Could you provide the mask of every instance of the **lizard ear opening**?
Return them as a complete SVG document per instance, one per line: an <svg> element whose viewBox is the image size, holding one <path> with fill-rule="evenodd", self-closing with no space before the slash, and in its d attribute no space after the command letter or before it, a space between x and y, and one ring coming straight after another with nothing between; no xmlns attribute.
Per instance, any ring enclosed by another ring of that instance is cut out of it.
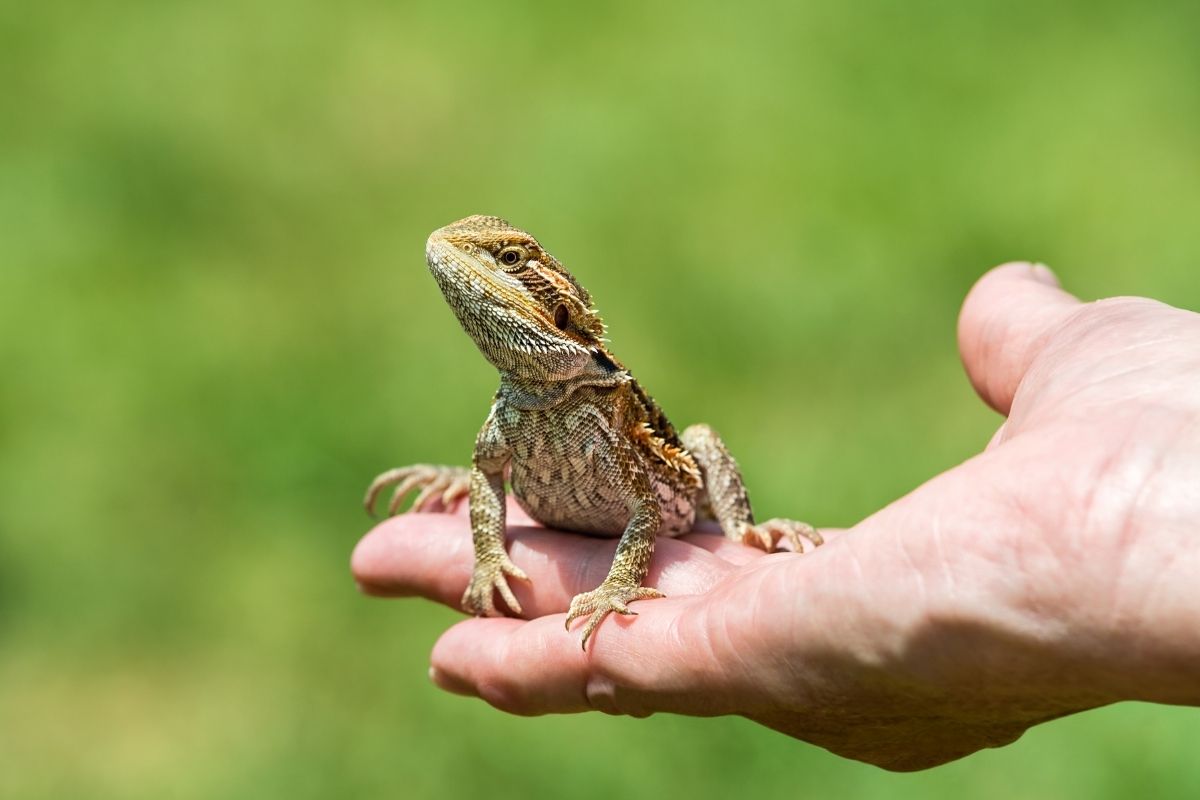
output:
<svg viewBox="0 0 1200 800"><path fill-rule="evenodd" d="M554 315L554 322L557 328L561 330L565 330L569 323L569 310L566 305L560 304L555 308Z"/></svg>

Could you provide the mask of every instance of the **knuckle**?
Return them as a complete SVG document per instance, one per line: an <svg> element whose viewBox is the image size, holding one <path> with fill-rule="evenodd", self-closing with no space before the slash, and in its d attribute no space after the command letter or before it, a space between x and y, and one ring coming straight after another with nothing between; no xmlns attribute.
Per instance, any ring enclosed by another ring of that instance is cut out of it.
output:
<svg viewBox="0 0 1200 800"><path fill-rule="evenodd" d="M592 674L588 678L585 684L585 695L588 706L594 710L611 715L619 715L623 713L617 701L618 692L615 682L608 676Z"/></svg>

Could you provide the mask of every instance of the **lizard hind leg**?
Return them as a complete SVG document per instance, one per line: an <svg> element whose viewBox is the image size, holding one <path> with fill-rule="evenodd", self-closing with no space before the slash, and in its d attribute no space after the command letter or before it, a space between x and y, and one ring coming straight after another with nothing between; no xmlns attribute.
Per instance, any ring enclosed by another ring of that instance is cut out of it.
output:
<svg viewBox="0 0 1200 800"><path fill-rule="evenodd" d="M422 511L435 497L447 508L469 492L470 475L467 469L461 467L418 464L410 466L391 469L377 476L369 487L364 499L364 505L369 513L374 515L374 506L380 494L392 486L396 486L388 506L388 516L395 515L408 494L416 489L420 490L412 506L413 511Z"/></svg>
<svg viewBox="0 0 1200 800"><path fill-rule="evenodd" d="M806 523L785 519L773 519L760 524L755 523L744 481L736 462L717 433L709 425L697 424L686 428L680 437L683 444L700 466L704 481L706 502L726 537L770 552L777 549L781 541L786 540L794 551L799 553L823 543L823 539L814 527Z"/></svg>

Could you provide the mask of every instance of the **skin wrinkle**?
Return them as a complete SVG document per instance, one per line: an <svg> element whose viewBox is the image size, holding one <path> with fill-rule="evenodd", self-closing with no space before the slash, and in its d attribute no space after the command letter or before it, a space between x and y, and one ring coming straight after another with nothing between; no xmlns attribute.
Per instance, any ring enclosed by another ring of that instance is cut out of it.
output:
<svg viewBox="0 0 1200 800"><path fill-rule="evenodd" d="M745 651L767 654L768 666L775 674L790 676L792 680L802 685L809 680L807 665L794 657L782 643L776 640L780 631L791 633L810 627L815 615L828 619L840 613L841 608L831 604L813 606L797 603L780 607L771 600L787 590L794 577L790 574L792 570L779 568L763 575L763 583L754 594L755 600L752 610L755 614L784 615L783 624L777 628L764 628L753 625L744 625L740 633ZM767 702L762 709L750 709L749 714L769 712L773 704L787 702L788 698L776 695L766 697ZM746 668L750 663L745 659L741 659L745 674L741 679L751 687L755 681L755 670ZM839 552L844 555L847 549L843 547L838 551L828 550L823 553L825 560L836 558ZM808 570L821 569L820 565L807 563Z"/></svg>
<svg viewBox="0 0 1200 800"><path fill-rule="evenodd" d="M929 597L923 593L924 578L910 561L905 571L898 574L890 586L880 588L871 595L886 598L882 603L870 603L874 608L887 607L887 613L860 619L860 630L852 631L853 635L848 641L858 663L872 672L892 668L903 668L912 658L915 634L914 626L919 626L921 618L930 608ZM900 537L892 537L903 555L905 548ZM920 604L911 602L911 597L922 595ZM863 603L857 597L849 601ZM875 553L876 558L882 557L881 553Z"/></svg>
<svg viewBox="0 0 1200 800"><path fill-rule="evenodd" d="M669 559L664 562L652 561L651 572L658 571L658 583L669 583L683 584L688 587L683 591L676 589L670 596L677 597L690 596L696 594L702 594L708 591L723 578L728 571L716 557L704 551L689 554L687 558ZM659 543L660 550L664 543Z"/></svg>
<svg viewBox="0 0 1200 800"><path fill-rule="evenodd" d="M1129 430L1099 461L1089 477L1087 490L1080 504L1082 520L1080 530L1091 529L1105 532L1107 541L1087 542L1093 550L1095 544L1101 544L1119 563L1125 559L1119 557L1133 545L1131 520L1135 507L1133 502L1141 491L1147 476L1140 454L1145 451L1137 434ZM1112 586L1106 586L1104 597L1111 597ZM1129 487L1131 479L1134 485Z"/></svg>
<svg viewBox="0 0 1200 800"><path fill-rule="evenodd" d="M737 604L720 604L721 613L707 615L704 635L697 637L707 650L705 662L718 666L718 685L727 685L734 682L743 683L747 676L754 673L752 666L747 664L743 648L738 646L739 632L746 630L748 626L738 625L731 620L731 614L735 613L739 616L745 616L746 610ZM751 590L748 597L743 595L741 600L747 604L746 608L756 608L759 594ZM737 673L736 682L732 676L733 672Z"/></svg>
<svg viewBox="0 0 1200 800"><path fill-rule="evenodd" d="M1159 638L1183 638L1189 630L1193 631L1200 626L1200 616L1193 605L1188 605L1182 620L1179 620L1178 597L1169 597L1173 602L1160 609L1158 617L1152 617L1147 610L1152 602L1159 606L1164 605L1157 596L1167 591L1170 585L1165 579L1148 588L1144 602L1138 610L1141 618L1130 621L1130 628L1140 634L1134 638L1135 665L1140 668L1147 663L1153 664L1153 653L1163 646ZM1190 556L1193 563L1182 571L1183 581L1194 581L1200 562L1195 553L1182 550L1173 550L1165 555L1159 573L1163 579L1175 574L1177 565L1185 558ZM1200 696L1193 687L1190 692L1183 692L1176 696L1163 696L1151 698L1163 702L1194 704L1200 701ZM1200 646L1181 660L1185 662L1184 670L1194 674L1194 666L1200 654ZM1172 622L1169 627L1153 624L1154 620L1168 616Z"/></svg>
<svg viewBox="0 0 1200 800"><path fill-rule="evenodd" d="M1113 609L1117 600L1116 578L1104 568L1116 558L1118 570L1125 571L1130 559L1119 555L1125 553L1138 553L1128 535L1132 530L1127 520L1134 510L1132 499L1120 504L1124 508L1123 519L1114 520L1110 486L1126 486L1129 478L1128 467L1119 475L1114 475L1112 464L1130 462L1128 449L1135 437L1126 435L1114 452L1110 452L1090 473L1077 476L1068 491L1081 498L1079 521L1063 526L1069 530L1105 529L1118 531L1117 537L1104 542L1101 551L1096 550L1097 540L1071 539L1067 550L1046 548L1056 554L1058 581L1032 583L1054 587L1054 596L1028 595L1029 602L1041 597L1037 604L1029 604L1030 609L1038 611L1042 627L1050 638L1065 642L1066 626L1062 620L1046 616L1045 610L1060 608L1062 595L1068 596L1077 589L1062 585L1061 576L1080 578L1091 575L1083 585L1073 580L1071 587L1083 586L1089 595L1099 598L1099 604L1092 604L1088 613L1093 615L1102 608L1109 608L1109 622L1115 622L1118 617ZM1031 564L1022 557L1018 574L1029 574ZM1043 508L1036 513L1026 508L1022 513L1040 522ZM1055 537L1043 535L1032 540L1049 545L1055 541ZM1070 565L1081 563L1092 564L1093 568L1082 573ZM1074 637L1075 648L1083 647L1083 641L1077 632ZM1101 507L1097 497L1106 497L1107 507ZM1083 493L1076 492L1079 486L1087 487ZM1098 577L1103 581L1099 586L1094 585ZM1017 549L1018 556L1023 556L1023 549ZM1127 498L1131 492L1123 491ZM1135 458L1132 463L1141 463Z"/></svg>
<svg viewBox="0 0 1200 800"><path fill-rule="evenodd" d="M956 603L958 599L957 585L953 572L950 568L943 545L943 535L942 524L943 512L939 508L932 514L930 523L932 544L944 581L945 590L948 595L949 602Z"/></svg>
<svg viewBox="0 0 1200 800"><path fill-rule="evenodd" d="M924 571L918 567L917 563L912 556L907 539L897 534L894 538L905 564L909 567L916 581L916 594L918 603L923 607L929 607L929 594L926 587Z"/></svg>
<svg viewBox="0 0 1200 800"><path fill-rule="evenodd" d="M1139 517L1138 512L1144 512L1148 505L1146 501L1147 497L1157 486L1155 479L1164 476L1166 463L1173 450L1155 451L1151 462L1133 494L1122 527L1126 533L1118 539L1117 549L1125 553L1140 552L1134 550L1137 541L1146 535L1138 523ZM1113 621L1118 623L1129 618L1132 628L1150 627L1146 610L1157 588L1155 584L1143 587L1140 596L1133 598L1133 608L1122 612L1119 606L1124 602L1129 602L1128 593L1137 591L1138 586L1130 574L1133 566L1133 559L1128 557L1118 559L1118 569L1113 582L1111 610ZM1169 441L1178 441L1184 438L1187 431L1200 425L1184 416L1180 416L1178 425L1165 438ZM1161 554L1157 570L1158 574L1169 572L1179 558L1178 551L1170 550Z"/></svg>
<svg viewBox="0 0 1200 800"><path fill-rule="evenodd" d="M545 638L531 635L525 628L521 633L522 639L518 655L532 663L541 664L550 662L556 657L550 642ZM529 695L535 699L538 715L557 712L554 701L547 688L555 684L546 682L527 688ZM577 698L569 707L572 711L585 710L589 707L586 691L586 681L582 680L582 673L575 673L576 679L570 681L572 689L569 693ZM508 647L509 652L519 648L510 643ZM516 642L517 637L513 636L511 641Z"/></svg>
<svg viewBox="0 0 1200 800"><path fill-rule="evenodd" d="M608 641L598 640L598 647L608 648L603 658L596 649L584 656L587 672L585 693L593 706L608 714L642 717L648 716L654 711L643 701L652 690L644 687L671 685L662 675L662 662L642 663L636 650L630 650L627 636L619 636ZM639 668L631 673L608 666L628 663L638 663ZM630 623L626 617L617 622Z"/></svg>
<svg viewBox="0 0 1200 800"><path fill-rule="evenodd" d="M598 636L596 647L581 655L586 670L582 690L589 705L605 713L647 717L653 711L644 705L644 699L651 690L647 686L673 685L675 673L663 669L670 669L671 659L661 659L649 662L641 659L637 649L630 649L634 642L629 635L631 626L638 623L628 617L619 617L614 621L620 626ZM691 619L686 598L665 601L685 610L669 619L661 641L680 642L679 621ZM634 670L611 669L609 665L620 665L626 663L637 664ZM662 624L657 618L650 624Z"/></svg>
<svg viewBox="0 0 1200 800"><path fill-rule="evenodd" d="M856 607L878 607L881 587L865 577L874 570L870 564L865 563L858 549L864 540L847 536L840 543L840 547L822 553L827 564L821 568L824 574L838 577L846 575L848 570L854 581L841 581L840 597L830 597L828 592L811 599L826 614L832 613L845 614L848 601ZM812 636L811 619L798 608L793 619L789 620L788 631L803 632L803 636ZM803 706L818 706L822 705L821 692L818 687L805 687L811 693L815 691L815 695L803 699ZM875 641L871 653L865 655L867 659L882 660L881 652L886 645L881 641ZM877 523L881 514L894 513L896 502L868 520L864 524ZM839 645L850 648L852 642L857 645L857 639L840 637ZM804 667L800 666L801 671L795 679L802 687L806 681ZM864 531L873 544L880 532L876 530ZM878 559L878 551L864 549L864 551ZM855 655L862 660L864 654L859 650ZM785 578L781 575L776 583L785 583ZM834 647L826 644L823 649L830 650Z"/></svg>
<svg viewBox="0 0 1200 800"><path fill-rule="evenodd" d="M894 609L893 614L898 616L902 610L906 612L915 607L908 600L915 595L920 597L919 607L928 607L928 597L925 591L924 577L909 553L902 526L888 526L886 534L887 553L897 552L899 557L893 559L907 567L906 575L914 580L916 584L912 591L900 590L889 595L889 600ZM895 584L889 587L875 586L866 583L861 587L875 597L888 594L885 589L896 589ZM881 537L872 554L878 559L883 551L884 537ZM903 645L897 641L891 641L886 645L890 652L902 649ZM900 505L901 516L907 516L908 509Z"/></svg>
<svg viewBox="0 0 1200 800"><path fill-rule="evenodd" d="M1156 376L1160 370L1157 364L1140 364L1135 366L1109 373L1104 373L1094 368L1090 370L1086 383L1077 387L1059 401L1058 407L1072 409L1077 415L1086 419L1095 408L1101 409L1111 405L1115 398L1105 391L1100 398L1093 399L1096 388L1102 390L1114 380L1132 378L1136 376ZM1119 399L1134 399L1155 394L1158 381L1150 381L1138 387L1130 387Z"/></svg>
<svg viewBox="0 0 1200 800"><path fill-rule="evenodd" d="M868 582L866 579L866 573L855 549L849 548L848 554L857 584L861 587L868 587Z"/></svg>
<svg viewBox="0 0 1200 800"><path fill-rule="evenodd" d="M1009 434L1009 428L1007 420L1000 424L995 431L985 447L985 452L990 451L1007 441Z"/></svg>
<svg viewBox="0 0 1200 800"><path fill-rule="evenodd" d="M975 560L960 567L975 587L969 594L956 596L944 591L935 592L926 602L926 614L933 614L945 624L969 623L975 625L996 615L996 609L986 607L986 598L997 593L1014 598L1019 605L1028 605L1031 599L1024 579L1025 541L1034 546L1040 542L1040 537L1019 536L1015 525L997 532L1002 535L982 537L972 536L973 546L965 551L962 543L952 550L961 562L962 552L975 553ZM965 466L975 470L987 467L998 458L1007 458L1005 454L989 455L974 459ZM1003 622L1004 626L1015 631L1025 628L1029 622L1023 613L1012 615ZM969 530L989 524L987 518L977 521L969 517L959 522ZM931 517L943 513L942 505L936 505L928 510ZM979 574L993 576L988 584L979 584ZM900 651L911 652L910 647L906 644ZM1012 535L1018 535L1017 541L1010 541ZM972 481L965 473L962 480Z"/></svg>
<svg viewBox="0 0 1200 800"><path fill-rule="evenodd" d="M729 648L723 650L717 646L716 631L718 627L711 613L712 605L705 605L698 608L690 601L686 609L669 622L668 629L671 633L669 640L672 644L671 657L655 665L655 672L662 669L661 663L679 665L672 668L672 681L666 684L647 675L642 677L649 686L667 686L670 705L681 705L680 698L686 696L688 686L693 685L697 679L718 687L729 686L730 679L724 658ZM723 629L725 624L723 619L720 624ZM697 670L697 665L705 666Z"/></svg>
<svg viewBox="0 0 1200 800"><path fill-rule="evenodd" d="M516 684L512 681L510 673L500 669L487 669L486 665L482 672L486 676L475 683L479 697L494 707L506 712L526 716L531 715L535 712L516 700ZM500 648L489 654L485 654L485 659L500 662L505 661L509 655L511 639L507 639Z"/></svg>
<svg viewBox="0 0 1200 800"><path fill-rule="evenodd" d="M1080 376L1086 375L1086 383L1073 387L1073 396L1077 397L1100 385L1153 369L1158 366L1155 359L1148 362L1138 362L1114 372L1099 373L1095 367L1102 363L1120 363L1121 357L1147 349L1157 354L1163 344L1172 341L1176 336L1160 336L1150 340L1113 340L1109 330L1125 317L1143 316L1148 307L1145 303L1130 304L1130 298L1115 298L1084 305L1063 324L1053 346L1047 347L1037 364L1032 365L1028 374L1047 383L1054 375L1054 369L1041 370L1042 363L1060 365L1065 356L1101 346L1103 357L1089 364L1085 371L1077 364L1073 374ZM1156 311L1169 308L1153 302L1149 307ZM1111 403L1113 398L1107 394L1104 401ZM1133 315L1129 311L1140 312Z"/></svg>
<svg viewBox="0 0 1200 800"><path fill-rule="evenodd" d="M1121 587L1132 564L1131 547L1138 534L1135 523L1138 497L1144 493L1150 475L1141 470L1137 470L1138 474L1131 496L1122 503L1123 511L1118 518L1111 513L1111 507L1096 514L1095 506L1090 504L1085 509L1085 519L1090 521L1094 517L1099 517L1102 524L1107 516L1107 526L1116 534L1112 549L1115 556L1114 570L1108 578L1108 586L1102 586L1100 597L1106 599L1109 621L1113 623L1119 622L1121 614L1119 610ZM1128 450L1139 449L1128 437L1118 450L1113 453L1101 464L1100 471L1102 478L1095 482L1096 488L1087 498L1094 503L1102 484L1122 486L1130 470L1120 469L1125 465L1123 457ZM1125 474L1111 475L1118 470Z"/></svg>
<svg viewBox="0 0 1200 800"><path fill-rule="evenodd" d="M615 542L610 550L606 546L602 553L599 548L588 548L583 559L576 564L573 573L573 580L571 585L576 586L594 585L605 572L607 563L611 563L612 553L615 549Z"/></svg>
<svg viewBox="0 0 1200 800"><path fill-rule="evenodd" d="M694 620L696 616L689 603L687 608L681 613L669 618L664 635L667 650L673 655L679 653L686 653L690 651L692 641L704 641L704 637L683 633L682 628L686 621ZM690 676L686 674L684 665L689 663L684 659L670 658L655 662L655 672L640 672L644 686L649 687L642 690L643 694L654 693L653 687L658 685L658 671L663 663L669 664L671 679L668 684L672 689L672 693L679 693L677 687L690 685ZM644 661L636 651L632 656L636 664L640 664ZM674 666L677 662L681 666Z"/></svg>
<svg viewBox="0 0 1200 800"><path fill-rule="evenodd" d="M1015 524L1009 526L1009 533L1025 530L1006 552L1013 560L1011 568L1001 568L998 574L1016 581L1015 585L1008 585L1006 591L1011 606L1042 631L1058 632L1064 629L1065 624L1061 619L1063 599L1079 588L1077 564L1080 551L1073 547L1066 549L1054 546L1062 531L1077 528L1080 523L1064 516L1063 509L1072 508L1065 492L1050 491L1051 496L1065 497L1063 501L1053 504L1033 502L1015 486L1013 491L1001 492L995 499L1019 519L1026 520L1026 526ZM1025 449L1033 451L1027 457L1038 462L1038 440L1031 433L1025 436ZM1030 484L1047 485L1055 477L1038 473L1032 477ZM1086 548L1081 555L1086 559L1092 555Z"/></svg>
<svg viewBox="0 0 1200 800"><path fill-rule="evenodd" d="M1073 315L1058 322L1057 327L1049 329L1042 327L1038 334L1025 341L1020 362L1025 365L1024 373L1027 377L1039 358L1044 358L1047 344L1056 338L1056 333L1069 325ZM1022 381L1019 381L1013 389L1009 400L1009 404L1021 391Z"/></svg>
<svg viewBox="0 0 1200 800"><path fill-rule="evenodd" d="M673 680L669 683L670 699L666 710L687 711L694 703L694 687L699 681L712 686L713 690L705 694L701 708L705 715L736 713L736 709L730 707L729 699L732 677L723 662L724 653L712 635L711 605L696 598L691 598L684 609L669 622L670 628L676 631L668 657L657 663L659 670L669 664ZM634 656L640 662L645 660L643 651ZM656 681L646 680L647 685L651 687L658 685Z"/></svg>

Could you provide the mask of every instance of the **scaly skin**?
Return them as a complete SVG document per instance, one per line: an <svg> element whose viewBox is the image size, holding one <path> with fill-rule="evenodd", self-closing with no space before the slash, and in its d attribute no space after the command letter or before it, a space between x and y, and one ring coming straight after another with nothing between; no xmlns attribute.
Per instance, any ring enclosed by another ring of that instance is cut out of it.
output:
<svg viewBox="0 0 1200 800"><path fill-rule="evenodd" d="M433 232L426 245L427 264L459 322L500 375L500 387L476 442L471 469L419 465L385 471L371 484L364 503L370 511L382 490L396 485L388 513L395 513L408 491L422 489L413 507L419 511L436 498L446 507L468 491L475 553L473 576L462 599L464 609L477 615L498 616L493 595L498 591L513 614L522 614L507 579L528 580L505 551L505 480L528 515L551 528L620 538L610 572L601 585L572 599L566 623L587 614L582 647L608 613L632 614L628 602L662 596L657 590L643 586L657 535L675 536L690 531L698 512L715 517L727 537L771 551L785 538L796 553L822 542L820 535L808 524L783 519L755 524L741 474L717 433L705 425L695 425L678 434L663 412L606 346L604 325L583 286L529 234L496 217L471 216Z"/></svg>

